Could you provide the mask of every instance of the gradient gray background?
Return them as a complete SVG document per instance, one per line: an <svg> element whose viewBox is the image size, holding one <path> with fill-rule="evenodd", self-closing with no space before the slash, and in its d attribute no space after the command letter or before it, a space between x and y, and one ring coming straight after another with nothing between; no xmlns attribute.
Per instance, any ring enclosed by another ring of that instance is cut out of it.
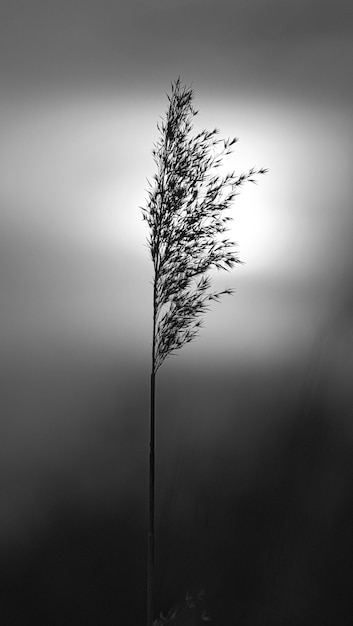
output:
<svg viewBox="0 0 353 626"><path fill-rule="evenodd" d="M152 270L145 244L146 233L138 207L145 202L146 177L153 173L152 144L157 137L156 122L167 106L165 93L177 75L195 87L199 126L220 127L223 135L241 138L228 167L241 171L253 165L269 167L270 173L236 199L232 231L245 265L216 280L220 286L234 286L237 294L209 312L200 338L164 365L158 380L157 431L157 522L158 608L166 609L193 588L204 587L214 624L326 626L351 624L353 478L352 367L352 98L353 24L351 3L277 0L217 1L18 1L1 3L0 36L1 105L0 232L1 353L0 526L1 619L5 625L136 625L144 620L149 380Z"/></svg>

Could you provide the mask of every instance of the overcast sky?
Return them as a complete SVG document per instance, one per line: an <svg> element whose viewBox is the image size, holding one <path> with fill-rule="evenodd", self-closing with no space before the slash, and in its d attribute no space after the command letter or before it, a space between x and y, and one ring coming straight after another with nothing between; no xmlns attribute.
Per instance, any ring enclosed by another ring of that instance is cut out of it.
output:
<svg viewBox="0 0 353 626"><path fill-rule="evenodd" d="M241 138L229 167L241 171L253 165L270 167L271 173L255 188L246 188L235 204L232 234L239 244L240 255L247 265L223 279L245 290L217 311L217 316L238 315L244 353L251 351L265 331L272 346L291 334L288 325L307 342L318 306L323 314L347 262L351 227L352 87L349 77L352 58L352 10L348 2L214 2L87 2L4 2L1 23L2 105L2 211L5 254L11 248L6 289L26 307L27 324L37 325L40 315L69 332L71 326L87 327L88 335L112 333L108 340L127 336L125 327L134 308L139 345L147 342L149 260L143 245L146 236L137 207L145 202L146 177L154 172L150 151L156 136L156 123L166 106L165 93L179 73L184 82L194 84L200 126L219 126L223 135ZM250 312L258 309L256 297L261 299L262 321L253 319ZM15 325L12 301L8 298L9 315Z"/></svg>
<svg viewBox="0 0 353 626"><path fill-rule="evenodd" d="M245 265L218 279L221 286L235 287L236 294L211 311L199 339L165 367L165 389L172 390L185 369L194 373L222 366L229 372L256 371L306 362L317 345L328 337L326 360L332 362L329 385L336 390L338 378L349 392L349 338L352 326L352 199L353 17L351 1L287 0L164 0L94 1L2 0L0 20L0 161L0 278L3 381L8 392L3 397L7 428L2 444L2 464L9 473L1 531L12 534L15 519L24 532L25 510L41 514L42 492L32 497L34 486L40 485L45 467L55 475L71 471L67 481L83 493L102 491L102 484L85 475L96 436L103 437L97 456L106 459L108 443L99 430L100 406L110 422L115 401L124 415L122 395L138 381L147 381L149 367L152 269L144 243L147 235L139 209L146 199L147 178L153 174L152 144L157 138L156 122L166 109L169 84L179 76L185 84L193 83L199 126L220 128L222 136L240 137L235 152L225 167L241 172L254 165L268 167L270 171L256 186L246 186L234 204L232 232ZM268 393L256 373L258 399L248 380L239 391L243 415L243 444L248 438L245 416L258 421L262 399L270 412L277 385L274 377ZM130 439L121 418L121 463L128 468L125 441L135 447L131 460L142 454L143 436ZM204 437L212 439L216 431L204 399L198 425L209 415ZM122 490L134 480L134 469L116 479ZM104 361L112 358L120 381L115 389L115 374ZM114 460L99 475L106 486ZM226 415L230 400L224 390L223 408ZM141 416L141 405L134 406L135 416ZM25 433L19 447L17 431ZM144 402L149 392L142 382ZM249 434L250 447L258 448Z"/></svg>

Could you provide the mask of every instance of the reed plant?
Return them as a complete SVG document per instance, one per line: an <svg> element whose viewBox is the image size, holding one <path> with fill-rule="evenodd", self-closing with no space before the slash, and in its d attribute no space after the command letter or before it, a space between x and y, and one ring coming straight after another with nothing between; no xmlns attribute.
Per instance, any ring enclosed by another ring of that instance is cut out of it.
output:
<svg viewBox="0 0 353 626"><path fill-rule="evenodd" d="M194 107L194 91L192 87L183 85L179 77L171 86L166 114L158 125L159 137L152 152L157 171L149 185L146 206L141 209L149 230L147 243L154 269L153 285L152 357L150 387L149 509L147 583L147 626L153 626L155 583L155 420L156 374L166 359L195 338L202 327L204 315L213 301L219 301L223 295L232 294L234 290L227 288L222 291L212 291L212 270L231 270L239 261L235 242L226 236L232 217L228 211L245 182L256 183L256 175L267 173L265 168L253 168L241 174L223 172L223 159L233 152L237 138L221 139L217 128L193 133L193 121L198 112Z"/></svg>

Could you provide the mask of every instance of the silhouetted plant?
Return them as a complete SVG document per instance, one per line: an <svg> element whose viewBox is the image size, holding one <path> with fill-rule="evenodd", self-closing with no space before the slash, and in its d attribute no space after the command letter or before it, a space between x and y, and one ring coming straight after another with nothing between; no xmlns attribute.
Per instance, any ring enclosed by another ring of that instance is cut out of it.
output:
<svg viewBox="0 0 353 626"><path fill-rule="evenodd" d="M218 301L222 295L234 293L232 288L217 292L211 291L210 269L229 270L240 262L235 249L235 243L224 236L232 218L226 213L245 181L256 182L255 175L267 173L265 168L253 169L239 175L234 173L221 174L219 170L223 163L223 158L232 152L237 138L223 140L218 137L219 132L217 128L211 131L203 130L191 137L192 121L197 112L193 106L194 89L182 85L179 78L172 85L166 117L157 126L160 136L152 151L157 170L149 189L147 206L141 210L149 228L148 244L154 269L153 298L152 356L150 410L149 513L147 591L147 626L153 625L154 582L154 503L155 481L155 387L156 373L166 358L196 337L202 325L203 317L211 301Z"/></svg>

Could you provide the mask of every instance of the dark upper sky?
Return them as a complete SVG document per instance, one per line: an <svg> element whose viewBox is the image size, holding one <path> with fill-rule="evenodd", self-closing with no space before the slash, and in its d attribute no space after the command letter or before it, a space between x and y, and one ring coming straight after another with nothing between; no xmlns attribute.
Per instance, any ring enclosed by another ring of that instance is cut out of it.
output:
<svg viewBox="0 0 353 626"><path fill-rule="evenodd" d="M186 81L192 80L197 84L228 91L248 89L252 92L277 92L277 97L300 95L309 98L316 95L341 102L352 97L349 69L352 58L351 42L353 23L351 3L345 0L322 2L315 0L293 2L277 0L219 1L161 2L123 1L48 2L36 0L30 3L23 1L2 3L1 36L1 69L8 82L34 89L38 80L43 87L104 84L146 90L165 86L179 72Z"/></svg>

